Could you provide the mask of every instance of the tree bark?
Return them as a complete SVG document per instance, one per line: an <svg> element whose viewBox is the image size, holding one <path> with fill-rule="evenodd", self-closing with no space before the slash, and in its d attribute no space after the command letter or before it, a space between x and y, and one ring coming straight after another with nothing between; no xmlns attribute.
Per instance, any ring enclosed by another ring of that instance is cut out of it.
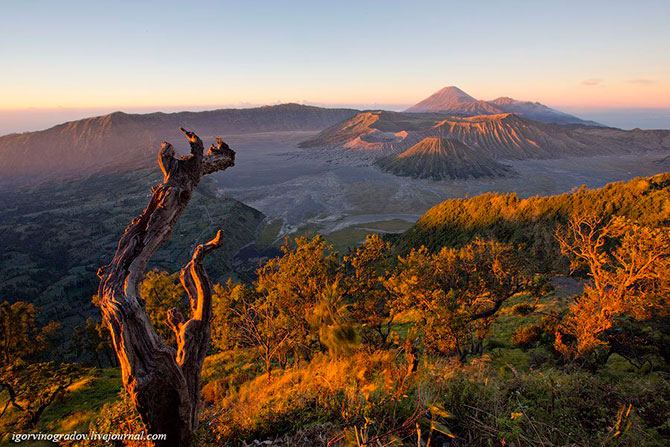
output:
<svg viewBox="0 0 670 447"><path fill-rule="evenodd" d="M101 280L98 292L102 314L111 334L113 345L121 368L123 383L149 432L167 434L167 440L155 442L160 446L188 446L198 423L200 373L209 342L211 313L211 286L202 263L206 255L221 245L221 230L210 242L197 246L189 263L182 269L181 280L190 297L192 316L187 320L173 308L168 313L168 321L177 334L178 346L177 350L169 346L155 331L139 299L139 285L151 256L170 236L175 225L191 198L193 190L203 176L233 166L235 153L219 138L205 155L202 140L193 133L182 129L189 141L192 154L177 159L173 147L164 141L159 152L159 164L164 175L164 182L152 188L152 198L144 211L129 224L121 238L111 263L99 270L98 275Z"/></svg>

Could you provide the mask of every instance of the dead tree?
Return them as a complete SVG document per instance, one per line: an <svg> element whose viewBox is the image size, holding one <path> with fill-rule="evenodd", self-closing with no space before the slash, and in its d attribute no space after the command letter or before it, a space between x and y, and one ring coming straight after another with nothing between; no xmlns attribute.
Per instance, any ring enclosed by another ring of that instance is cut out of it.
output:
<svg viewBox="0 0 670 447"><path fill-rule="evenodd" d="M188 446L198 422L200 375L210 338L211 304L211 286L203 265L203 260L208 253L220 246L221 231L210 241L195 248L191 261L181 270L181 279L190 299L192 316L188 320L172 308L168 313L168 320L177 335L178 345L177 350L167 344L155 331L139 299L138 287L148 263L153 254L170 236L181 214L191 199L192 193L202 176L234 166L235 153L219 138L205 155L202 141L198 136L181 128L190 143L191 154L177 159L170 143L163 142L159 154L159 163L164 175L164 182L152 188L152 198L144 211L131 222L120 239L112 262L98 271L101 280L98 293L103 316L110 330L115 351L121 367L123 383L149 432L167 434L167 440L155 442L162 446Z"/></svg>

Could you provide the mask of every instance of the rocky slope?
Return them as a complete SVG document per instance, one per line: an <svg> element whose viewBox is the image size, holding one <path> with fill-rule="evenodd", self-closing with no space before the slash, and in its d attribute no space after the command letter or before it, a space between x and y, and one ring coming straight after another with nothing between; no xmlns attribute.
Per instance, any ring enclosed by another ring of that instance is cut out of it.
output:
<svg viewBox="0 0 670 447"><path fill-rule="evenodd" d="M427 137L401 154L382 158L377 161L377 165L383 170L397 175L418 178L428 178L436 180L476 178L485 177L503 177L512 173L511 169L472 149L458 140L439 137Z"/></svg>

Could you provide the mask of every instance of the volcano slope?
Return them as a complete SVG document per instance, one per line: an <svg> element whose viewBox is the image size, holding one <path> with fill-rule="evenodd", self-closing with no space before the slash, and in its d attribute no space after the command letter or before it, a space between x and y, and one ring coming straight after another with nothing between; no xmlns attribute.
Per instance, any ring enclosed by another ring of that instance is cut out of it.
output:
<svg viewBox="0 0 670 447"><path fill-rule="evenodd" d="M477 178L484 177L503 177L512 174L512 169L474 150L456 139L437 137L427 137L406 151L399 154L378 159L376 163L382 170L401 176L407 176L417 178L427 178L436 180Z"/></svg>

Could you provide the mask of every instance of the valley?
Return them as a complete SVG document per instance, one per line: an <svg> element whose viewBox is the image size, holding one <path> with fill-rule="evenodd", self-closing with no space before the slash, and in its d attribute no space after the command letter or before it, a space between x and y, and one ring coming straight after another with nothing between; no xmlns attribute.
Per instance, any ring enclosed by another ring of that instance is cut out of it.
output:
<svg viewBox="0 0 670 447"><path fill-rule="evenodd" d="M160 179L155 161L159 139L172 140L180 153L185 153L185 143L176 133L178 122L192 123L208 143L220 133L237 154L235 168L212 176L198 187L195 198L170 242L154 257L154 266L174 272L184 263L191 245L207 236L204 230L220 223L230 229L224 254L213 257L211 272L218 281L237 275L249 279L261 261L276 255L286 237L321 234L338 250L346 251L360 244L368 233L399 233L411 227L427 210L446 199L466 197L488 192L513 192L522 197L557 194L581 187L596 188L611 182L666 172L670 131L628 131L592 126L543 123L508 114L471 116L436 113L360 112L349 109L327 109L291 104L253 109L171 114L131 115L120 113L68 123L39 132L0 137L0 153L7 162L0 180L4 191L0 216L0 242L6 255L2 264L2 296L30 301L42 306L45 317L76 323L95 312L89 301L97 285L96 269L105 263L128 218L139 212L145 204L147 187Z"/></svg>
<svg viewBox="0 0 670 447"><path fill-rule="evenodd" d="M557 194L581 187L598 188L610 182L657 174L666 170L659 162L664 152L651 151L638 154L622 154L550 159L504 160L516 172L512 177L433 180L398 176L383 172L373 164L375 158L346 149L314 149L297 147L301 142L318 134L314 132L282 132L233 136L226 139L238 154L235 168L215 177L219 196L236 199L262 212L266 217L267 233L260 245L281 243L286 235L321 233L333 240L338 249L347 248L363 239L366 232L360 229L369 222L391 224L392 232L408 228L429 208L446 199L470 196L492 191L515 192L521 197Z"/></svg>

